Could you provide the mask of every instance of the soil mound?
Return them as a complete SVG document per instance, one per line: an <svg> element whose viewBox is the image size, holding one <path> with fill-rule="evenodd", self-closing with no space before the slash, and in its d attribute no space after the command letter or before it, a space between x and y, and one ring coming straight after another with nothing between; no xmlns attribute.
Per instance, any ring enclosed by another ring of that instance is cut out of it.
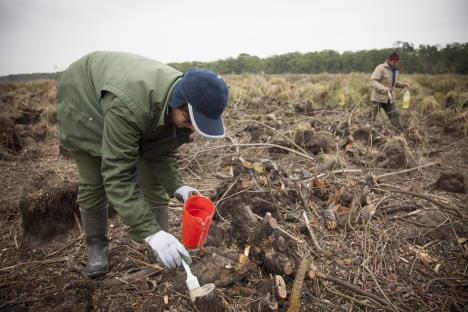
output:
<svg viewBox="0 0 468 312"><path fill-rule="evenodd" d="M466 188L465 187L465 183L464 176L461 174L457 172L448 172L446 173L441 173L440 177L438 179L435 184L436 188L440 190L456 193L465 193Z"/></svg>
<svg viewBox="0 0 468 312"><path fill-rule="evenodd" d="M76 183L60 179L55 172L49 171L32 178L21 197L19 204L19 208L21 213L23 230L26 238L32 238L42 240L49 240L58 234L64 234L76 224L74 213L79 216L77 202L76 204L77 187Z"/></svg>
<svg viewBox="0 0 468 312"><path fill-rule="evenodd" d="M306 150L308 152L315 155L321 153L326 153L330 151L333 147L335 142L334 141L334 137L331 133L325 132L316 132L312 129L297 129L295 135L295 143Z"/></svg>
<svg viewBox="0 0 468 312"><path fill-rule="evenodd" d="M10 119L2 116L0 116L0 141L1 149L5 152L16 152L22 149L23 145L17 132L15 126L14 122Z"/></svg>
<svg viewBox="0 0 468 312"><path fill-rule="evenodd" d="M388 141L383 147L380 151L378 156L376 160L376 164L378 167L392 169L408 168L414 166L414 160L411 155L403 139L397 137Z"/></svg>

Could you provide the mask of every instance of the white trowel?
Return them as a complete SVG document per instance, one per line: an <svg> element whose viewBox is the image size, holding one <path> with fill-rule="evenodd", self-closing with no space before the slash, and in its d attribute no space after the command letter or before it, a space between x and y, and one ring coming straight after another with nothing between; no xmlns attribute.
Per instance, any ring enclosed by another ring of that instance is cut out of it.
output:
<svg viewBox="0 0 468 312"><path fill-rule="evenodd" d="M189 291L191 300L195 303L196 298L199 297L203 297L208 295L212 293L215 289L215 285L212 283L206 284L202 286L200 286L199 282L197 277L192 274L190 269L187 263L183 260L182 259L182 263L187 275L187 277L186 284Z"/></svg>

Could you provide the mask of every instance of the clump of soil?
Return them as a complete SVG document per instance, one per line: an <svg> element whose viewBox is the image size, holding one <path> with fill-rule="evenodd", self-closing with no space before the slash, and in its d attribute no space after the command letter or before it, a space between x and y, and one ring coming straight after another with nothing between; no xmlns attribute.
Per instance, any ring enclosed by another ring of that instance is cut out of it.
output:
<svg viewBox="0 0 468 312"><path fill-rule="evenodd" d="M0 116L0 144L3 150L7 152L16 152L22 149L23 145L19 136L16 130L14 122L10 119L2 116Z"/></svg>
<svg viewBox="0 0 468 312"><path fill-rule="evenodd" d="M314 114L314 112L316 109L314 105L311 101L305 101L304 103L300 103L295 106L295 111L298 113L302 113L302 114L310 116Z"/></svg>
<svg viewBox="0 0 468 312"><path fill-rule="evenodd" d="M74 214L79 215L76 201L77 191L77 184L68 180L63 180L52 171L49 171L31 178L30 186L26 187L21 197L19 204L19 208L21 213L23 230L25 235L25 239L31 238L43 240L49 240L58 234L64 234L76 224Z"/></svg>
<svg viewBox="0 0 468 312"><path fill-rule="evenodd" d="M334 144L334 137L331 133L325 132L316 132L312 129L298 129L295 133L295 143L306 150L308 152L315 155L321 153L327 153L333 148Z"/></svg>
<svg viewBox="0 0 468 312"><path fill-rule="evenodd" d="M357 140L368 143L372 142L372 144L377 144L381 143L383 139L383 135L382 135L376 131L376 130L369 127L361 127L353 131L352 136L354 140Z"/></svg>
<svg viewBox="0 0 468 312"><path fill-rule="evenodd" d="M328 171L332 171L338 169L345 168L347 167L345 159L339 154L322 154L318 156L317 157L317 164L315 168L315 173L318 174Z"/></svg>
<svg viewBox="0 0 468 312"><path fill-rule="evenodd" d="M262 126L255 124L251 124L253 125L248 125L244 128L244 132L250 134L250 139L249 141L254 143L256 142L260 142L264 131L264 129L260 127Z"/></svg>
<svg viewBox="0 0 468 312"><path fill-rule="evenodd" d="M405 143L403 139L397 137L388 141L383 147L380 152L376 160L376 165L382 168L395 169L411 167L414 165L414 161L406 147Z"/></svg>
<svg viewBox="0 0 468 312"><path fill-rule="evenodd" d="M465 182L464 177L461 173L455 172L446 172L448 173L443 172L438 179L435 184L436 188L440 190L456 193L465 193Z"/></svg>
<svg viewBox="0 0 468 312"><path fill-rule="evenodd" d="M290 152L287 150L282 148L276 147L273 146L268 149L269 153L273 154L272 155L272 158L279 158L276 156L281 156L281 154L287 154ZM293 144L291 144L291 142L284 139L275 139L271 141L271 144L273 144L288 148L294 148ZM274 156L276 155L274 154L280 154L278 155Z"/></svg>

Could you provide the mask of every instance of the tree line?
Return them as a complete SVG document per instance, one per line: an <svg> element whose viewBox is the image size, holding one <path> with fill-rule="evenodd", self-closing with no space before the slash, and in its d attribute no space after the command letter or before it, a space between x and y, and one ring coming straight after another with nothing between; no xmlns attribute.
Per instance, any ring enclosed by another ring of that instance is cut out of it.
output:
<svg viewBox="0 0 468 312"><path fill-rule="evenodd" d="M294 52L263 58L243 53L235 58L230 58L209 62L202 62L194 61L190 62L168 63L172 66L183 72L192 67L204 67L221 74L259 73L274 74L296 73L301 74L336 73L365 72L372 72L375 66L383 62L392 51L396 50L400 55L400 70L405 73L438 74L447 73L468 74L468 43L452 43L442 47L438 45L419 45L416 49L412 43L397 41L392 48L355 51L347 51L342 53L332 50L326 50L306 53ZM0 77L0 81L43 79L59 79L61 72L51 73L19 74Z"/></svg>
<svg viewBox="0 0 468 312"><path fill-rule="evenodd" d="M341 53L333 50L327 50L303 53L295 52L263 58L247 54L241 54L236 58L230 58L209 62L192 62L170 63L174 67L184 72L191 67L204 67L221 74L261 73L270 74L296 73L301 74L336 73L365 72L372 72L375 66L383 62L392 51L396 50L400 55L400 68L405 73L438 74L445 73L468 74L468 43L453 43L442 47L438 45L419 45L416 49L412 43L398 41L394 44L393 48L365 50L353 52L349 51Z"/></svg>

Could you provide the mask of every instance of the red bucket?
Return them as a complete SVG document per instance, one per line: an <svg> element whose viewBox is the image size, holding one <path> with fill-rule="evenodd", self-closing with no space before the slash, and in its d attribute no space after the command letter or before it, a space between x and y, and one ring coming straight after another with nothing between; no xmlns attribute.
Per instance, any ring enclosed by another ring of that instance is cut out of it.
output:
<svg viewBox="0 0 468 312"><path fill-rule="evenodd" d="M182 243L186 248L193 249L198 248L204 244L206 240L208 232L215 209L213 202L208 198L201 195L192 195L184 203L182 223Z"/></svg>

